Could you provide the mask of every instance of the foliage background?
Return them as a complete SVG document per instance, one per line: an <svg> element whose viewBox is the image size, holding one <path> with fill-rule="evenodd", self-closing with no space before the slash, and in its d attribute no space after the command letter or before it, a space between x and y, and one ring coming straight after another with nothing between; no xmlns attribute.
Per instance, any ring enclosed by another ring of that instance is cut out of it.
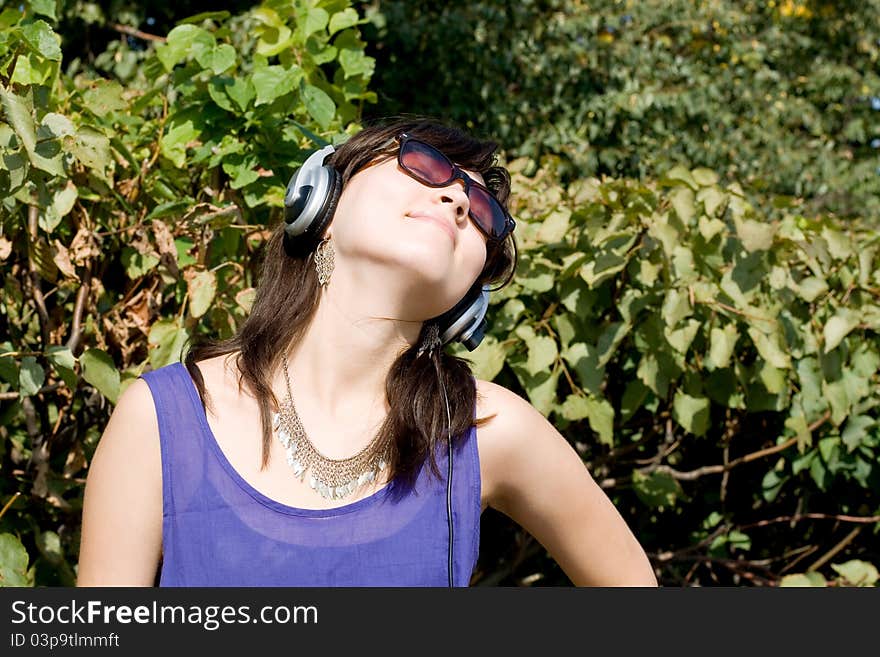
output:
<svg viewBox="0 0 880 657"><path fill-rule="evenodd" d="M513 284L493 297L488 336L471 357L476 373L526 396L569 439L640 538L665 585L875 585L878 578L878 339L877 186L880 179L880 7L878 2L484 1L461 5L394 0L306 0L227 3L225 11L201 2L152 3L33 0L0 9L0 257L4 283L0 313L0 584L71 585L75 580L83 484L100 433L122 388L146 368L170 363L193 334L229 335L247 312L255 283L253 263L277 214L287 176L318 143L342 141L369 118L400 112L441 115L499 141L514 178L521 265ZM539 544L500 513L486 511L475 585L567 585L569 581Z"/></svg>

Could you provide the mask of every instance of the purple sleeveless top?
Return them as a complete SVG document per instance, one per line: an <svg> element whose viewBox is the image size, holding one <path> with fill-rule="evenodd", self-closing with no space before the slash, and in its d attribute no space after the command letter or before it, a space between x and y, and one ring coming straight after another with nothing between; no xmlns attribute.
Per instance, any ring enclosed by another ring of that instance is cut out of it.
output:
<svg viewBox="0 0 880 657"><path fill-rule="evenodd" d="M448 586L448 529L446 495L447 449L444 440L439 444L436 457L442 480L430 475L430 465L424 463L413 489L400 494L392 483L367 497L333 509L301 509L283 504L258 492L230 464L213 436L194 383L183 363L174 363L142 375L150 387L158 418L163 478L163 557L159 587L233 586L323 587L362 586ZM467 587L478 558L481 505L480 474L475 426L471 426L464 440L454 444L452 505L454 529L453 585Z"/></svg>

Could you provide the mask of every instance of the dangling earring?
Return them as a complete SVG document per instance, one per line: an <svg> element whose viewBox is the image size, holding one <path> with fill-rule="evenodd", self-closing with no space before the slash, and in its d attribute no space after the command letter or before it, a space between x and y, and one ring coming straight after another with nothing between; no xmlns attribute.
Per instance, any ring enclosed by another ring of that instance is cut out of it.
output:
<svg viewBox="0 0 880 657"><path fill-rule="evenodd" d="M316 271L318 276L319 284L325 287L329 282L335 264L333 247L328 236L322 240L316 249L314 258Z"/></svg>

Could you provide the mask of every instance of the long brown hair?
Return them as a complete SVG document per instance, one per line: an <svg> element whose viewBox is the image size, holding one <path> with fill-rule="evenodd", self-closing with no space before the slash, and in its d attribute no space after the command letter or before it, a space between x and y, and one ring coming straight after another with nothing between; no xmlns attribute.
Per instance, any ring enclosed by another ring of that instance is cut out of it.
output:
<svg viewBox="0 0 880 657"><path fill-rule="evenodd" d="M298 257L287 252L283 243L283 222L278 223L265 246L254 302L250 313L234 336L226 341L200 337L189 350L184 361L206 408L210 407L198 361L236 352L240 391L245 386L259 403L262 432L262 468L267 467L272 436L270 416L279 403L271 389L271 374L280 367L282 354L299 342L313 318L321 294L314 265L314 249ZM411 486L427 458L433 473L440 477L434 454L439 441L445 442L447 424L446 409L438 376L442 377L448 397L452 440L461 439L472 425L479 426L491 418L473 418L477 395L469 361L435 349L433 355L417 356L418 347L431 320L425 321L417 343L403 351L393 363L386 378L386 396L390 410L378 432L391 437L390 478L393 483ZM496 142L479 140L457 128L430 118L389 119L369 125L339 147L327 161L341 174L343 185L365 165L394 155L396 149L388 150L395 137L405 132L436 147L464 168L480 172L488 187L504 206L510 193L510 177L505 168L496 165ZM508 284L516 269L517 249L512 233L504 242L490 250L478 281L489 286L503 279L501 286Z"/></svg>

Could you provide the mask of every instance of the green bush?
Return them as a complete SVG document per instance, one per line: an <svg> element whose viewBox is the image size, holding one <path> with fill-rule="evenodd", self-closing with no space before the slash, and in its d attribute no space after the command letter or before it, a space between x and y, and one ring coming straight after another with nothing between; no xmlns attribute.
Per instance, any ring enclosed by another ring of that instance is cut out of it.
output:
<svg viewBox="0 0 880 657"><path fill-rule="evenodd" d="M826 210L868 219L876 227L880 208L880 80L880 2L789 0L777 2L693 2L689 0L548 0L441 3L417 0L383 0L362 3L374 9L366 37L378 62L376 85L380 101L368 113L419 112L446 116L499 139L513 155L530 157L534 168L544 153L561 156L559 173L569 181L592 175L654 179L675 165L712 168L727 182L739 181L745 192L797 197L808 214Z"/></svg>
<svg viewBox="0 0 880 657"><path fill-rule="evenodd" d="M582 179L562 188L552 159L532 178L516 174L514 192L522 259L517 278L494 302L492 332L472 355L477 375L519 390L569 438L642 538L667 582L780 583L787 557L809 551L818 570L841 525L863 531L845 544L872 584L877 581L864 557L877 561L875 529L880 528L880 437L878 384L880 309L879 233L846 229L828 217L807 217L793 210L773 222L747 202L738 184L722 185L711 170L676 167L651 184L628 180ZM811 577L840 580L828 565ZM514 170L528 165L522 160L511 163ZM691 566L703 565L695 581ZM534 568L552 574L546 563Z"/></svg>
<svg viewBox="0 0 880 657"><path fill-rule="evenodd" d="M277 219L288 176L317 145L343 138L358 127L362 105L374 96L367 88L374 67L358 34L362 20L346 0L295 3L269 0L238 16L222 12L201 15L178 24L156 46L136 51L115 47L116 75L108 78L74 60L65 70L56 24L56 2L32 0L0 13L0 253L4 290L0 303L0 448L2 467L0 516L0 582L29 581L38 584L73 584L85 472L110 410L122 389L148 366L159 367L176 359L187 338L198 332L227 337L249 308L253 292L252 259L266 238L266 226ZM19 541L33 557L22 562Z"/></svg>
<svg viewBox="0 0 880 657"><path fill-rule="evenodd" d="M489 335L471 357L477 376L507 385L530 399L570 441L643 541L665 584L876 584L878 505L877 445L878 296L877 233L858 221L843 225L793 199L769 205L750 204L742 188L704 168L668 166L676 158L657 159L655 181L572 176L573 152L556 157L512 160L521 267L512 285L493 296ZM253 262L275 220L288 174L316 144L341 140L358 128L375 68L360 32L364 20L345 0L266 2L238 15L217 12L182 21L165 35L134 47L125 31L92 61L69 59L56 27L71 5L34 0L0 12L0 264L3 274L0 328L0 584L70 585L75 579L83 484L98 439L120 391L145 369L173 361L188 338L198 333L228 337L249 310L253 292ZM562 584L567 580L530 538L487 514L476 584ZM670 104L654 138L683 124ZM556 4L514 3L512 19ZM620 146L632 153L650 153L635 139ZM515 127L499 109L490 125ZM492 2L468 10L488 12Z"/></svg>

